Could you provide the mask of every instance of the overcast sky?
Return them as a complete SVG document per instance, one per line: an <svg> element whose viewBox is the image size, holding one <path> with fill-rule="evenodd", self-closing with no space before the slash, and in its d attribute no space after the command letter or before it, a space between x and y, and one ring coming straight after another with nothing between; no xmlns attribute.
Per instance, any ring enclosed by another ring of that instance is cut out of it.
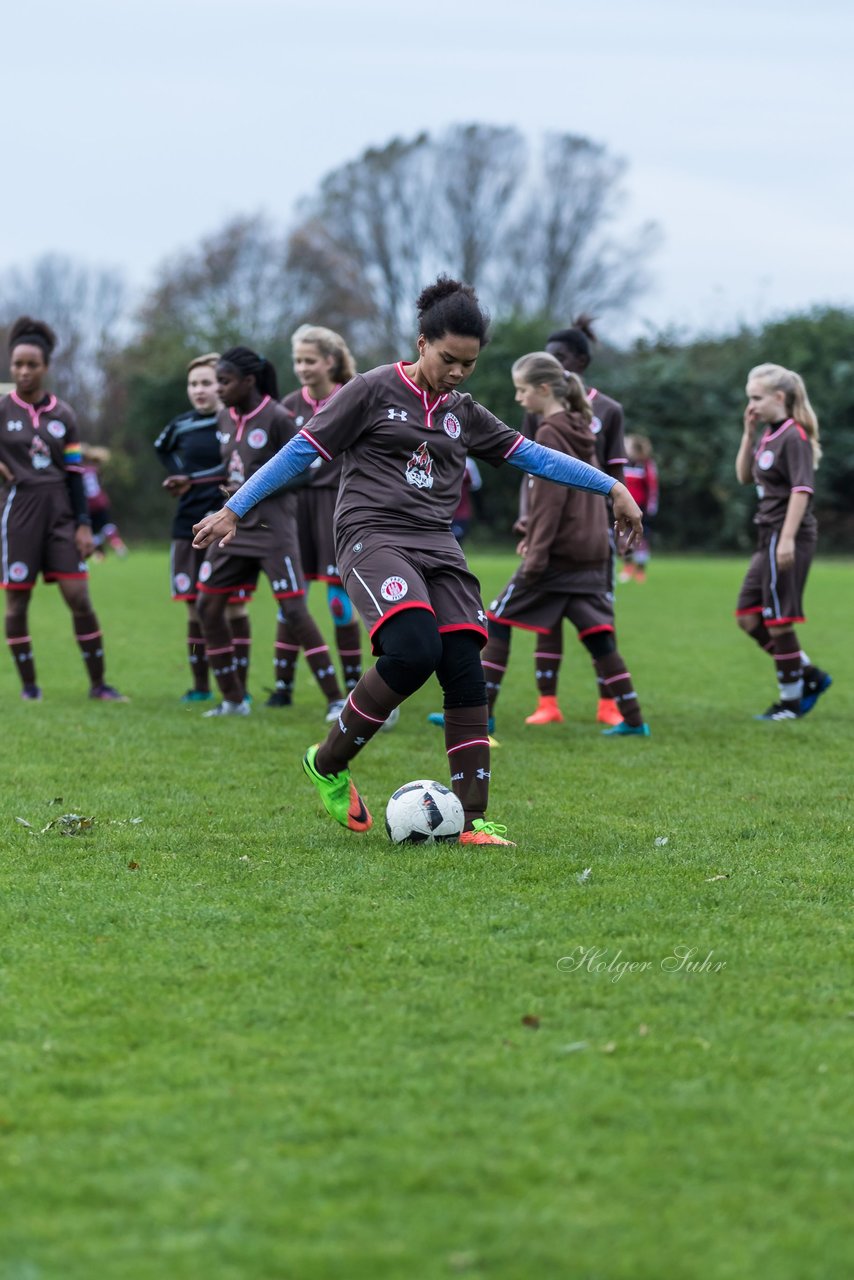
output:
<svg viewBox="0 0 854 1280"><path fill-rule="evenodd" d="M664 240L651 265L656 285L621 326L622 336L670 325L719 329L823 302L854 306L853 5L846 0L718 0L701 11L681 0L616 0L581 5L572 0L426 0L405 7L382 0L79 0L77 4L46 0L5 23L3 71L7 185L0 215L0 270L52 250L122 270L140 288L163 258L190 247L236 212L265 211L282 224L323 174L372 145L460 121L516 125L534 139L546 129L582 133L628 160L626 224L656 220Z"/></svg>

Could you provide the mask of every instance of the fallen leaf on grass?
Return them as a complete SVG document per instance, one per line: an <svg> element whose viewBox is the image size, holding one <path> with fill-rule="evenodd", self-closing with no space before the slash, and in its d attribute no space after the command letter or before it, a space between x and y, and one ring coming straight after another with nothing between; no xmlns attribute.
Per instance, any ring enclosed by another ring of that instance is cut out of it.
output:
<svg viewBox="0 0 854 1280"><path fill-rule="evenodd" d="M131 861L127 864L129 870L134 871L140 868L140 864L136 861Z"/></svg>
<svg viewBox="0 0 854 1280"><path fill-rule="evenodd" d="M718 881L725 880L729 878L729 873L721 873L705 879L705 883L710 883Z"/></svg>
<svg viewBox="0 0 854 1280"><path fill-rule="evenodd" d="M34 830L31 823L24 819L20 817L16 817L15 821L30 830Z"/></svg>
<svg viewBox="0 0 854 1280"><path fill-rule="evenodd" d="M649 1028L647 1024L642 1023L638 1027L638 1035L642 1037L647 1036L649 1032Z"/></svg>
<svg viewBox="0 0 854 1280"><path fill-rule="evenodd" d="M665 836L660 836L655 838L654 843L655 847L661 847L666 846L669 842L669 837Z"/></svg>
<svg viewBox="0 0 854 1280"><path fill-rule="evenodd" d="M583 1041L569 1043L561 1048L560 1052L564 1054L568 1054L582 1051L588 1047L588 1042Z"/></svg>
<svg viewBox="0 0 854 1280"><path fill-rule="evenodd" d="M601 1052L611 1054L615 1052L617 1048L617 1042L611 1041L601 1047Z"/></svg>
<svg viewBox="0 0 854 1280"><path fill-rule="evenodd" d="M576 875L576 879L579 884L585 884L589 882L592 876L592 868L587 868Z"/></svg>
<svg viewBox="0 0 854 1280"><path fill-rule="evenodd" d="M540 1019L537 1015L527 1014L522 1017L521 1021L523 1025L531 1029L538 1029L540 1026Z"/></svg>

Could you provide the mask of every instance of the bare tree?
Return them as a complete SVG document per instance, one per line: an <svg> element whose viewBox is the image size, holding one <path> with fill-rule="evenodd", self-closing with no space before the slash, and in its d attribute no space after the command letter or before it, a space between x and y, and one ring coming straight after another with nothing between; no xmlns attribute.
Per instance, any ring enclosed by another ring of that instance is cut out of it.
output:
<svg viewBox="0 0 854 1280"><path fill-rule="evenodd" d="M61 254L47 254L38 259L27 269L11 269L0 276L0 318L4 343L9 327L20 314L27 314L45 321L57 332L58 342L51 368L52 382L58 393L70 401L88 427L95 423L100 413L108 361L126 337L126 288L122 276L116 271L79 264Z"/></svg>
<svg viewBox="0 0 854 1280"><path fill-rule="evenodd" d="M450 128L436 143L436 186L441 194L432 227L437 249L446 268L468 281L482 284L495 267L525 172L527 149L523 136L514 128L472 124Z"/></svg>
<svg viewBox="0 0 854 1280"><path fill-rule="evenodd" d="M543 144L539 181L535 183L530 199L508 240L506 259L508 266L501 293L519 310L557 317L590 308L599 315L629 304L646 286L647 262L658 240L658 231L651 223L618 239L610 232L623 204L622 180L626 162L611 156L603 146L575 134L547 135Z"/></svg>

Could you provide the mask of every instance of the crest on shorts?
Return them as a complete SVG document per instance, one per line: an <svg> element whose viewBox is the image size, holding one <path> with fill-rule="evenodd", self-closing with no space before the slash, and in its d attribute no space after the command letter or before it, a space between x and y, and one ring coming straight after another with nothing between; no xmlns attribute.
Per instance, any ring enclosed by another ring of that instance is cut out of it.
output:
<svg viewBox="0 0 854 1280"><path fill-rule="evenodd" d="M757 464L760 469L767 470L771 468L775 460L775 455L772 450L766 449L757 457Z"/></svg>
<svg viewBox="0 0 854 1280"><path fill-rule="evenodd" d="M199 582L205 582L210 578L212 571L212 565L210 561L205 560L202 564L199 570Z"/></svg>
<svg viewBox="0 0 854 1280"><path fill-rule="evenodd" d="M389 602L396 602L404 598L408 592L409 588L407 581L399 575L395 575L388 578L382 583L381 592L383 599Z"/></svg>
<svg viewBox="0 0 854 1280"><path fill-rule="evenodd" d="M419 489L429 489L433 487L434 479L432 472L433 462L425 440L412 455L406 465L406 483Z"/></svg>
<svg viewBox="0 0 854 1280"><path fill-rule="evenodd" d="M183 594L187 592L191 589L192 583L188 574L181 572L175 575L175 587L178 592Z"/></svg>
<svg viewBox="0 0 854 1280"><path fill-rule="evenodd" d="M18 561L12 563L9 567L8 573L10 581L17 582L22 582L28 577L28 567L26 563Z"/></svg>
<svg viewBox="0 0 854 1280"><path fill-rule="evenodd" d="M64 438L66 434L66 428L65 424L58 420L50 420L47 424L47 431L52 437L58 440Z"/></svg>
<svg viewBox="0 0 854 1280"><path fill-rule="evenodd" d="M268 436L266 431L261 428L255 428L247 435L247 442L249 446L255 449L261 449L267 442Z"/></svg>
<svg viewBox="0 0 854 1280"><path fill-rule="evenodd" d="M459 421L455 415L449 412L444 415L443 422L443 428L446 434L452 439L458 439L461 433L461 426Z"/></svg>

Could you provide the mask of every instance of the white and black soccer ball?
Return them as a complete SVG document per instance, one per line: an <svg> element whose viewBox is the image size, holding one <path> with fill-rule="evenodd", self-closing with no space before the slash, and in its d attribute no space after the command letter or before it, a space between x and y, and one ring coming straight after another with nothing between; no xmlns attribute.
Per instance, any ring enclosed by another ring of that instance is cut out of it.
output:
<svg viewBox="0 0 854 1280"><path fill-rule="evenodd" d="M414 780L397 789L389 799L386 810L386 828L389 838L396 843L409 843L428 844L457 841L463 829L464 813L460 800L449 788L438 782L429 780Z"/></svg>

